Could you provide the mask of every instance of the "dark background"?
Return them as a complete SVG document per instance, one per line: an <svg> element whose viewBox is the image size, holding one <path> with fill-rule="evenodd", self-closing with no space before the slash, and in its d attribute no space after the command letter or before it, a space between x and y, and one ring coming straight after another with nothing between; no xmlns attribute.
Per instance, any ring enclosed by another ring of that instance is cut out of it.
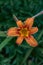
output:
<svg viewBox="0 0 43 65"><path fill-rule="evenodd" d="M39 30L35 35L34 33L34 36L38 42L38 46L34 48L30 47L26 42L27 41L23 41L23 43L19 46L14 42L16 42L16 38L12 38L9 42L8 40L9 38L6 40L6 37L2 36L2 38L0 35L0 44L2 44L5 39L6 41L4 43L3 46L4 45L0 52L0 65L43 65L43 14L41 15L36 18L35 17L34 24L33 26L37 26ZM27 19L29 17L31 17L43 10L43 0L0 0L0 31L4 31L2 32L6 31L11 27L17 26L15 21L13 17L13 15L16 15L18 19L22 20L23 21ZM7 43L5 46L4 44L7 42ZM0 45L0 49L1 47L2 45Z"/></svg>

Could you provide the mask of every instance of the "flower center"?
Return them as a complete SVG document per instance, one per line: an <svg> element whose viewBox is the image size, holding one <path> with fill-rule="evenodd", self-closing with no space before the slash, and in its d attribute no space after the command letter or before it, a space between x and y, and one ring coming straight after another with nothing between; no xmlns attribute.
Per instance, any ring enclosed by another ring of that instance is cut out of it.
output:
<svg viewBox="0 0 43 65"><path fill-rule="evenodd" d="M24 36L25 37L29 35L29 32L27 28L22 28L20 31L21 36Z"/></svg>

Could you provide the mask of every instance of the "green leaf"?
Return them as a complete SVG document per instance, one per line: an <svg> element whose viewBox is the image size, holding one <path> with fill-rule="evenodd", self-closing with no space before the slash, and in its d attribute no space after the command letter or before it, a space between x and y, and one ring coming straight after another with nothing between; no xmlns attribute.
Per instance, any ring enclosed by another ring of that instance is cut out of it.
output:
<svg viewBox="0 0 43 65"><path fill-rule="evenodd" d="M6 37L6 35L5 31L3 32L4 31L0 31L0 36L2 37Z"/></svg>
<svg viewBox="0 0 43 65"><path fill-rule="evenodd" d="M40 39L43 34L43 30L42 30L39 35L38 38L39 41Z"/></svg>
<svg viewBox="0 0 43 65"><path fill-rule="evenodd" d="M1 51L3 47L7 45L8 43L12 38L13 37L7 37L0 45L0 51Z"/></svg>
<svg viewBox="0 0 43 65"><path fill-rule="evenodd" d="M30 51L29 48L25 55L24 59L22 60L21 65L23 65L27 59L30 55L33 49L34 48L30 48Z"/></svg>

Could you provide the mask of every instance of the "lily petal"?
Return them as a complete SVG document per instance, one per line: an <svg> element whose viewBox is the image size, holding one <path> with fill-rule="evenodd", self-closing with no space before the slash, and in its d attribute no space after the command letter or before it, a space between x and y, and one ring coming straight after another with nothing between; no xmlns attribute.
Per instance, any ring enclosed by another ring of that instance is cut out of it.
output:
<svg viewBox="0 0 43 65"><path fill-rule="evenodd" d="M19 46L22 42L23 40L23 37L21 36L17 38L16 42Z"/></svg>
<svg viewBox="0 0 43 65"><path fill-rule="evenodd" d="M18 21L16 22L18 27L22 27L23 25L22 21Z"/></svg>
<svg viewBox="0 0 43 65"><path fill-rule="evenodd" d="M28 28L31 28L33 24L34 20L34 18L27 18L27 20L25 22L26 25L30 27Z"/></svg>
<svg viewBox="0 0 43 65"><path fill-rule="evenodd" d="M30 31L31 34L33 34L37 32L38 32L38 28L36 27L32 27Z"/></svg>
<svg viewBox="0 0 43 65"><path fill-rule="evenodd" d="M18 36L20 35L16 32L18 32L16 27L14 27L10 28L7 32L7 35L10 36Z"/></svg>
<svg viewBox="0 0 43 65"><path fill-rule="evenodd" d="M25 39L30 46L35 47L39 44L37 42L32 35L31 37L30 35L30 38L27 38Z"/></svg>

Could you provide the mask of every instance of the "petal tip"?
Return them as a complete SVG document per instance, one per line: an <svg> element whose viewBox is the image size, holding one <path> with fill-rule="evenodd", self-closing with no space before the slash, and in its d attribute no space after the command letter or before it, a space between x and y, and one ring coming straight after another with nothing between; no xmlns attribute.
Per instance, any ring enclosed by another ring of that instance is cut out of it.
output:
<svg viewBox="0 0 43 65"><path fill-rule="evenodd" d="M16 43L18 45L22 45L17 42Z"/></svg>
<svg viewBox="0 0 43 65"><path fill-rule="evenodd" d="M37 29L37 33L38 31L38 27L36 27Z"/></svg>
<svg viewBox="0 0 43 65"><path fill-rule="evenodd" d="M22 21L20 20L16 22L18 27L22 27L23 25Z"/></svg>
<svg viewBox="0 0 43 65"><path fill-rule="evenodd" d="M34 44L29 46L35 47L38 46L38 43L36 43Z"/></svg>

